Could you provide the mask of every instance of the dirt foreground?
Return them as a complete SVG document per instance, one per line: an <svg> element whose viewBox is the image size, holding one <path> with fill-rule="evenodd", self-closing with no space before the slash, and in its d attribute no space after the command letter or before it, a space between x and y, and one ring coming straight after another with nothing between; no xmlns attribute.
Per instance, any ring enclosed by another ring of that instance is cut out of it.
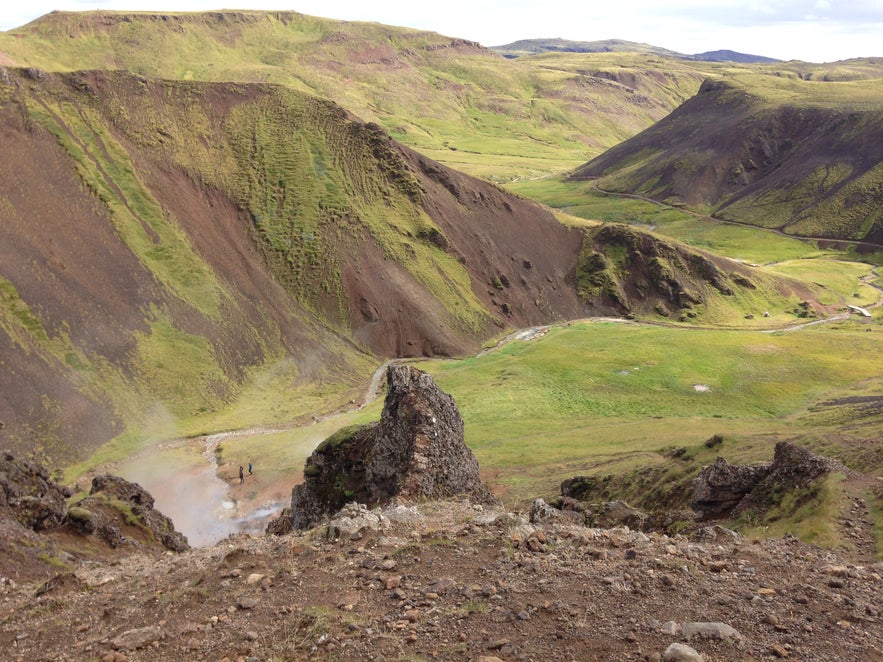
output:
<svg viewBox="0 0 883 662"><path fill-rule="evenodd" d="M802 660L883 660L883 627L880 623L883 564L860 566L791 538L768 541L748 540L720 527L705 529L691 539L619 529L593 529L558 518L531 525L527 517L455 500L387 508L379 529L328 537L328 526L285 537L237 534L216 545L177 554L138 553L102 563L89 563L41 585L0 578L0 649L8 660L485 660L760 660L788 658Z"/></svg>

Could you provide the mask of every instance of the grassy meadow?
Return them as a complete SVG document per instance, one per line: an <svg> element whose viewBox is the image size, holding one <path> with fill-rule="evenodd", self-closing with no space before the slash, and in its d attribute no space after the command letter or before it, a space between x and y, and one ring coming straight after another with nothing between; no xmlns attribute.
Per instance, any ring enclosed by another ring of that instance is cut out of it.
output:
<svg viewBox="0 0 883 662"><path fill-rule="evenodd" d="M750 443L739 448L734 459L770 459L770 442L757 444L759 437L777 438L811 432L814 426L802 427L799 414L808 407L866 382L880 384L883 361L876 349L880 340L861 323L849 323L835 328L819 326L791 332L688 330L660 326L594 321L554 328L543 339L513 343L485 356L453 362L428 362L419 366L434 375L441 387L454 395L465 419L467 443L474 449L484 470L492 472L514 500L556 491L558 480L579 473L609 472L611 463L620 467L656 461L671 446L699 447L715 433ZM711 460L717 452L703 454Z"/></svg>

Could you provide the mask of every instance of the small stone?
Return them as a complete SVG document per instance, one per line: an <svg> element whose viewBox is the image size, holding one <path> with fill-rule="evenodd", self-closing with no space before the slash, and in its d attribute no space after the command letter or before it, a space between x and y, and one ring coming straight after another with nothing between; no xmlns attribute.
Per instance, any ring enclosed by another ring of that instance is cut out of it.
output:
<svg viewBox="0 0 883 662"><path fill-rule="evenodd" d="M847 577L849 574L849 568L844 565L829 565L822 568L822 572L829 575L836 577Z"/></svg>
<svg viewBox="0 0 883 662"><path fill-rule="evenodd" d="M672 643L665 651L662 656L663 662L703 662L702 656L693 648L684 644L678 643Z"/></svg>
<svg viewBox="0 0 883 662"><path fill-rule="evenodd" d="M390 590L398 588L401 586L401 576L394 576L386 578L385 582L385 586L386 590Z"/></svg>
<svg viewBox="0 0 883 662"><path fill-rule="evenodd" d="M396 561L392 559L384 559L380 564L380 568L387 571L394 570L397 565Z"/></svg>
<svg viewBox="0 0 883 662"><path fill-rule="evenodd" d="M720 573L724 571L729 569L729 565L727 561L720 560L722 561L714 561L710 562L707 566L711 572L716 573Z"/></svg>
<svg viewBox="0 0 883 662"><path fill-rule="evenodd" d="M762 619L763 623L774 626L780 625L780 620L776 614L772 613L766 613Z"/></svg>
<svg viewBox="0 0 883 662"><path fill-rule="evenodd" d="M789 657L790 653L785 647L780 644L773 644L770 648L770 653L776 657L781 658L785 658Z"/></svg>
<svg viewBox="0 0 883 662"><path fill-rule="evenodd" d="M677 622L673 621L667 621L658 627L658 632L669 635L674 636L680 635L681 631L681 626Z"/></svg>
<svg viewBox="0 0 883 662"><path fill-rule="evenodd" d="M249 585L254 585L260 583L265 577L265 575L258 573L252 573L247 577L246 582Z"/></svg>
<svg viewBox="0 0 883 662"><path fill-rule="evenodd" d="M682 628L684 636L689 639L696 637L708 639L723 640L730 639L738 642L742 642L744 638L737 630L727 624L719 622L693 622L691 623L684 623Z"/></svg>
<svg viewBox="0 0 883 662"><path fill-rule="evenodd" d="M254 609L258 604L258 600L250 596L239 596L236 601L236 607L242 610L247 610Z"/></svg>
<svg viewBox="0 0 883 662"><path fill-rule="evenodd" d="M419 620L421 616L421 612L415 608L410 610L406 611L404 615L407 620L411 623L415 623Z"/></svg>
<svg viewBox="0 0 883 662"><path fill-rule="evenodd" d="M258 633L254 631L250 631L246 632L245 637L248 641L257 641L259 637Z"/></svg>
<svg viewBox="0 0 883 662"><path fill-rule="evenodd" d="M162 637L162 633L158 627L152 626L129 630L124 632L112 640L113 647L117 649L128 650L136 650L148 646L154 641L158 640Z"/></svg>

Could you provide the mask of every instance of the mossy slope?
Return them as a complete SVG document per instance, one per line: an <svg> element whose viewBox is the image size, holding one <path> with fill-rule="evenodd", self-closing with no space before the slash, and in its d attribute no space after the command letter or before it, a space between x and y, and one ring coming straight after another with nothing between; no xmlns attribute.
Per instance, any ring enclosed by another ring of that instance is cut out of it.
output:
<svg viewBox="0 0 883 662"><path fill-rule="evenodd" d="M865 78L853 81L825 81L740 75L705 82L699 94L656 125L579 168L572 176L577 179L600 177L603 189L636 193L711 214L722 219L779 229L793 235L861 240L879 244L883 241L883 169L883 80Z"/></svg>
<svg viewBox="0 0 883 662"><path fill-rule="evenodd" d="M5 153L0 191L2 253L0 323L6 368L0 433L11 447L29 450L40 447L58 458L76 458L115 435L132 443L149 428L161 437L212 429L211 419L235 426L285 422L352 399L380 356L448 355L472 351L501 328L578 316L582 310L570 277L579 249L579 234L558 224L548 211L434 163L395 143L379 126L361 122L335 104L277 85L215 84L164 81L118 72L49 73L5 68L0 89ZM258 393L276 405L241 407L241 398ZM256 384L282 384L282 390L267 391ZM495 290L494 279L508 284Z"/></svg>

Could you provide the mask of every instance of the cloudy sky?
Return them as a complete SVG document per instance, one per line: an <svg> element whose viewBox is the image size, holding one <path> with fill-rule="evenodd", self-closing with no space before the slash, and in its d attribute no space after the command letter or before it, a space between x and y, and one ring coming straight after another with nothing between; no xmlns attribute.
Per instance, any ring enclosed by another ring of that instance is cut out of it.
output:
<svg viewBox="0 0 883 662"><path fill-rule="evenodd" d="M585 41L613 38L644 42L685 53L724 49L779 58L823 62L863 56L883 56L883 0L445 0L425 3L415 0L236 0L230 7L238 9L290 9L310 15L349 20L370 21L435 31L446 35L470 39L492 47L520 39L556 37ZM197 11L223 8L223 4L209 0L32 0L28 2L6 1L0 9L0 30L7 30L24 24L52 10L118 10Z"/></svg>

